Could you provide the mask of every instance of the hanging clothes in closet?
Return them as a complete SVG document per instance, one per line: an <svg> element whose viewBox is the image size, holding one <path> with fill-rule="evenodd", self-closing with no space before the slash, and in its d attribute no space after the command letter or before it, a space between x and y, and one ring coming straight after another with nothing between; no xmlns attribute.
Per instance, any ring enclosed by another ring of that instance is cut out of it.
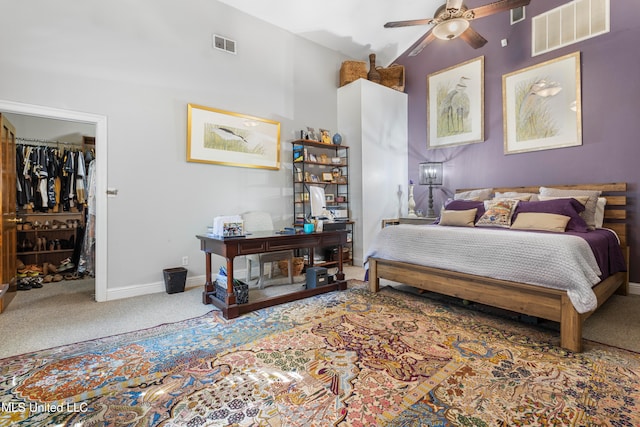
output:
<svg viewBox="0 0 640 427"><path fill-rule="evenodd" d="M86 179L86 183L82 182L87 191L87 207L86 224L78 266L78 273L95 277L95 230L96 208L96 202L95 165L95 161L90 151L86 155L89 165Z"/></svg>
<svg viewBox="0 0 640 427"><path fill-rule="evenodd" d="M86 204L85 190L86 186L86 175L84 153L79 149L63 148L22 144L16 144L16 155L17 191L16 195L18 208L26 211L53 212L69 211L76 206L80 211Z"/></svg>

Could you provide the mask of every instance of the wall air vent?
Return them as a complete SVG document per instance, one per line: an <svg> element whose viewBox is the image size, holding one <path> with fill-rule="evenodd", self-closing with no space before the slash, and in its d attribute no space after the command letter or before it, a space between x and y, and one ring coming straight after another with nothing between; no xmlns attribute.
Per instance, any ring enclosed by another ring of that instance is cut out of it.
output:
<svg viewBox="0 0 640 427"><path fill-rule="evenodd" d="M575 0L534 17L532 21L532 56L538 55L591 38L610 31L610 0Z"/></svg>
<svg viewBox="0 0 640 427"><path fill-rule="evenodd" d="M224 51L228 53L236 54L236 41L229 39L219 35L213 34L213 47L220 50Z"/></svg>

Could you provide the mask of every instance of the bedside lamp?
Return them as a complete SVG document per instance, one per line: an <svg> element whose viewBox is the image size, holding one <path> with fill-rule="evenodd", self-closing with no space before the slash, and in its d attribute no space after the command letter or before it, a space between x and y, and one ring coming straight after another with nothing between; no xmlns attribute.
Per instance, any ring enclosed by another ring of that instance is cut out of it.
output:
<svg viewBox="0 0 640 427"><path fill-rule="evenodd" d="M439 186L443 184L443 162L425 162L419 164L419 183L422 185L429 185L428 200L428 209L426 215L427 217L432 218L436 216L433 207L433 197L432 190L433 186Z"/></svg>

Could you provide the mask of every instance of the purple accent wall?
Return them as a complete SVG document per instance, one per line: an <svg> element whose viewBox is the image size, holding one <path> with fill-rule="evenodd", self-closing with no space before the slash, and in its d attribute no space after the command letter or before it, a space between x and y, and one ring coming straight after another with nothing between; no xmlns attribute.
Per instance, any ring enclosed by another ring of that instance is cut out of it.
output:
<svg viewBox="0 0 640 427"><path fill-rule="evenodd" d="M473 21L472 26L489 41L483 48L474 50L461 40L433 42L416 57L402 56L395 61L405 66L409 111L409 179L418 180L417 164L425 160L445 162L445 180L442 188L434 191L435 209L458 188L502 186L570 184L605 182L628 182L630 265L631 281L640 283L640 206L640 93L640 10L639 0L611 0L611 29L609 33L531 58L531 17L568 2L564 0L532 0L526 11L526 21L510 26L508 13L502 13ZM581 52L583 142L581 146L507 155L503 151L502 75L577 51ZM432 150L426 150L426 75L482 55L485 57L485 142ZM416 185L415 196L418 209L427 209L427 189ZM488 1L467 0L470 8L483 4ZM500 40L508 38L508 46L502 49Z"/></svg>

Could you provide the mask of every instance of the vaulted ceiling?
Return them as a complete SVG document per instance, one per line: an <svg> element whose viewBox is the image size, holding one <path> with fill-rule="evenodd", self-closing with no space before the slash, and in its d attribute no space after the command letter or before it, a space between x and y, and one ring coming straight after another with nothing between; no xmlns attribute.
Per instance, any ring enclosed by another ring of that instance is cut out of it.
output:
<svg viewBox="0 0 640 427"><path fill-rule="evenodd" d="M386 22L412 19L431 18L445 0L323 0L319 1L301 0L218 0L227 5L331 49L342 53L355 60L367 60L369 53L376 53L378 65L386 66L390 64L428 31L429 26L419 26L400 28L383 28ZM490 1L468 0L468 6L481 5Z"/></svg>

